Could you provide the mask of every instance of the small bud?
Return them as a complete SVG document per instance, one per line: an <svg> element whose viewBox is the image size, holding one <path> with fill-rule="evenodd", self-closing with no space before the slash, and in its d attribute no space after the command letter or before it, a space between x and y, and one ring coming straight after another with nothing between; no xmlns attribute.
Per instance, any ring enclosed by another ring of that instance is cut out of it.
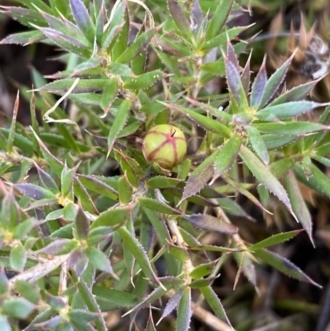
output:
<svg viewBox="0 0 330 331"><path fill-rule="evenodd" d="M152 163L157 163L161 167L166 169L170 169L177 165L182 161L186 154L187 149L187 145L186 140L184 134L180 129L176 127L171 125L164 124L162 125L158 125L150 129L147 133L143 141L142 151L146 160Z"/></svg>

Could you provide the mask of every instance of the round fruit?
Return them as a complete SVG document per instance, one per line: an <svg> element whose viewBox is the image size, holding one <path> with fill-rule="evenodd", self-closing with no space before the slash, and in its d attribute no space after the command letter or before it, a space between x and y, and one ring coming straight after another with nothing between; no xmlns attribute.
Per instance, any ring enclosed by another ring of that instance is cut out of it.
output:
<svg viewBox="0 0 330 331"><path fill-rule="evenodd" d="M162 125L158 125L150 129L147 133L145 137L143 142L142 149L145 159L150 162L156 163L163 168L170 169L177 165L182 161L186 154L187 150L187 145L186 140L184 134L180 129L176 127L171 125L164 124Z"/></svg>

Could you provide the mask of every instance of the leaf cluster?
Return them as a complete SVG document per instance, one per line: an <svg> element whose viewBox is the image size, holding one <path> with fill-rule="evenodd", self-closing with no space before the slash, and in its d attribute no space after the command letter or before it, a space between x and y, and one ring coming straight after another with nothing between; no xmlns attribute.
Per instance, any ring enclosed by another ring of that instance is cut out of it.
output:
<svg viewBox="0 0 330 331"><path fill-rule="evenodd" d="M107 330L103 312L118 310L130 315L130 328L138 327L137 314L157 303L160 298L167 297L169 302L162 308L159 322L176 310L176 331L189 330L196 294L206 302L226 330L234 329L212 284L221 273L224 262L232 258L237 264L237 277L232 281L235 287L242 272L258 292L255 266L264 263L295 279L320 286L289 260L273 251L272 247L295 237L302 229L282 232L253 243L246 242L232 219L238 216L249 222L254 220L236 200L241 194L266 215L271 213L270 207L275 198L287 214L297 221L313 243L311 214L301 191L301 182L316 192L330 197L330 180L317 166L330 167L329 105L310 101L307 97L318 81L312 81L286 91L285 79L292 57L268 78L265 61L253 81L251 77L250 57L242 67L238 56L247 49L248 43L237 38L248 26L228 27L234 12L243 9L232 0L213 2L197 0L184 3L175 0L159 1L118 0L111 7L103 0L65 0L19 0L20 6L2 6L0 11L27 26L29 31L7 36L0 44L15 43L23 46L41 42L53 45L61 50L60 57L67 69L44 78L33 68L34 90L22 86L20 96L30 101L31 126L25 127L16 121L19 101L17 97L10 126L0 129L0 176L1 213L0 232L1 265L0 276L0 322L4 330L17 330L19 318L28 321L27 330L43 329L62 330ZM155 164L149 165L142 155L141 142L147 130L156 124L175 124L185 132L192 152L169 173ZM316 123L304 119L305 114L318 108L323 110ZM219 77L225 77L228 91L221 94L216 88ZM157 330L150 312L143 327L147 330ZM208 233L216 233L220 239L213 244L203 242ZM15 276L9 280L5 270L14 270ZM60 106L65 99L67 103L66 109ZM161 274L160 265L164 265L165 272Z"/></svg>

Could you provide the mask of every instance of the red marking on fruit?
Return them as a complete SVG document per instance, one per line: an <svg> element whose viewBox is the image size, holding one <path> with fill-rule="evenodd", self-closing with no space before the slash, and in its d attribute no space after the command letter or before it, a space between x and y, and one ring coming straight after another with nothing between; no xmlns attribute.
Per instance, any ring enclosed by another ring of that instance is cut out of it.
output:
<svg viewBox="0 0 330 331"><path fill-rule="evenodd" d="M147 134L144 139L142 149L144 155L146 159L150 162L158 163L162 167L169 169L180 163L185 156L187 147L185 138L183 132L179 129L173 126L163 124L165 125L158 125L151 129Z"/></svg>

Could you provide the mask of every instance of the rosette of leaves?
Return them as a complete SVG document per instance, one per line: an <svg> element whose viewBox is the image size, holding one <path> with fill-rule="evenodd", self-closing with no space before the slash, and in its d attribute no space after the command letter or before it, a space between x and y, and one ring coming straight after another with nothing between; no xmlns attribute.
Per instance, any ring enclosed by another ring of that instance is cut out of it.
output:
<svg viewBox="0 0 330 331"><path fill-rule="evenodd" d="M156 305L160 298L167 297L168 303L161 312L160 321L177 309L176 330L188 330L195 303L192 294L200 294L210 307L218 324L225 330L233 329L221 302L212 286L225 260L232 254L240 268L256 289L255 262L264 262L294 278L319 286L291 262L265 248L292 239L300 230L281 233L252 244L245 243L238 234L238 228L230 222L231 214L251 218L233 199L223 194L229 186L232 192L244 195L266 213L270 191L302 226L312 240L311 218L298 184L299 180L318 191L329 195L329 180L311 161L316 160L328 166L328 108L323 112L318 124L297 120L298 116L323 105L303 99L317 83L313 82L285 91L282 86L290 59L268 79L263 64L250 89L250 61L241 69L237 57L247 46L244 42L231 43L246 27L226 27L233 9L241 10L233 1L210 2L194 0L185 6L174 0L145 3L139 0L117 1L110 9L104 0L87 1L75 0L63 1L20 0L23 7L1 7L3 12L29 27L30 31L8 36L1 43L31 44L37 42L52 43L63 52L60 57L67 69L50 76L54 81L48 84L38 72L33 71L34 84L38 92L35 96L22 87L23 97L29 98L31 105L31 127L26 128L16 122L18 97L10 127L0 129L0 139L6 151L1 154L1 175L6 175L6 182L1 181L2 207L0 242L4 257L4 265L19 273L9 280L0 272L2 302L1 319L10 328L8 320L26 319L30 323L26 330L36 328L95 330L107 330L103 312L124 309L129 317L120 321L125 328L134 327L155 330L153 312L146 316L143 309ZM147 164L141 153L141 139L152 125L175 122L192 140L199 129L206 131L196 153L190 155L170 173ZM217 76L226 76L229 94L209 95ZM224 246L202 244L206 231L225 234ZM74 104L80 110L71 120L59 105L66 98L70 99L70 115ZM105 177L105 165L117 172ZM211 258L210 252L223 253L219 259ZM42 113L44 121L38 123L36 109ZM250 191L258 184L259 199ZM138 325L137 313L143 317L144 326ZM256 179L251 185L247 180L249 173ZM46 282L40 287L34 283L41 278ZM245 178L238 176L243 163ZM166 265L163 275L157 263ZM79 129L76 123L86 127L88 133ZM20 294L20 298L13 297L13 289ZM203 213L194 212L196 205ZM26 176L32 168L31 175L26 181Z"/></svg>

